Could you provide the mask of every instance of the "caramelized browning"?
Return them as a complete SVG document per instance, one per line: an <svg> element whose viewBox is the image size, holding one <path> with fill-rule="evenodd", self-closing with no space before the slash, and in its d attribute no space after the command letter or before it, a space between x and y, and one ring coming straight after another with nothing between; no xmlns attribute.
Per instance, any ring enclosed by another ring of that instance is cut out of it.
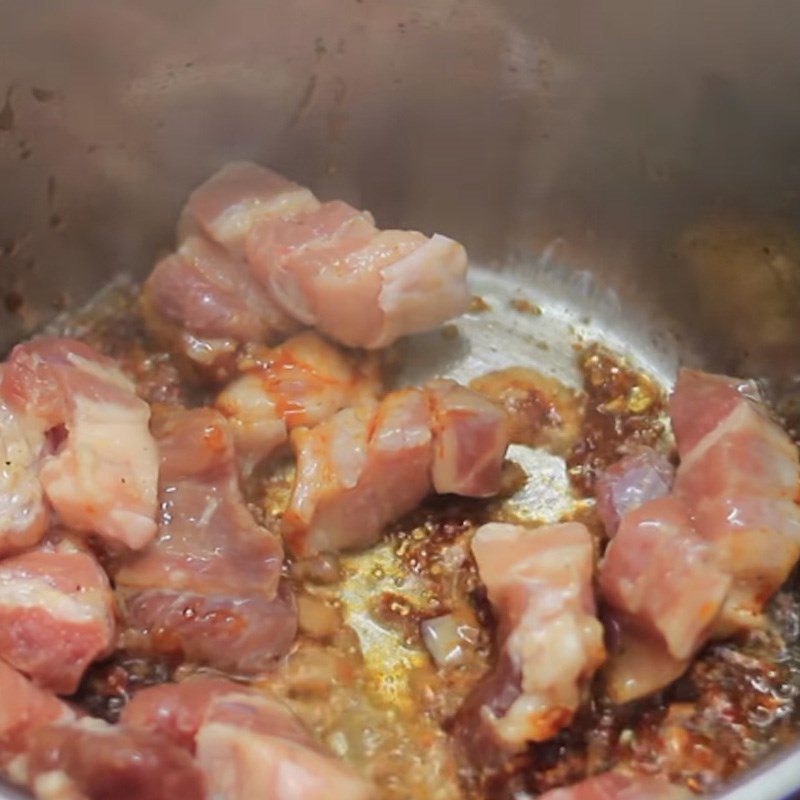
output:
<svg viewBox="0 0 800 800"><path fill-rule="evenodd" d="M664 400L661 389L651 378L637 371L598 345L591 345L579 354L579 363L583 376L586 406L580 437L567 459L570 476L575 487L586 494L592 494L598 474L636 445L654 445L663 437L665 429L663 420Z"/></svg>

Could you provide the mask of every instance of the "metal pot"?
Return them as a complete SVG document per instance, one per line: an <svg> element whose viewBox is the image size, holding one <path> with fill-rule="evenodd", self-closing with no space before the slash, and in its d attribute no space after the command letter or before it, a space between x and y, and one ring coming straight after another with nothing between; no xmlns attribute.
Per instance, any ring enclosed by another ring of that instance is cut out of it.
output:
<svg viewBox="0 0 800 800"><path fill-rule="evenodd" d="M71 0L0 0L0 166L0 347L6 348L62 310L76 307L121 271L141 278L171 239L173 222L188 190L224 161L243 157L269 164L326 197L340 196L373 212L382 225L445 231L465 243L473 259L513 286L557 299L668 379L679 360L764 379L789 411L800 390L800 236L794 230L800 211L800 108L794 95L800 83L800 4L786 0L704 0L700 3L575 0L226 0ZM800 786L800 750L791 750L724 796L731 799L778 800Z"/></svg>

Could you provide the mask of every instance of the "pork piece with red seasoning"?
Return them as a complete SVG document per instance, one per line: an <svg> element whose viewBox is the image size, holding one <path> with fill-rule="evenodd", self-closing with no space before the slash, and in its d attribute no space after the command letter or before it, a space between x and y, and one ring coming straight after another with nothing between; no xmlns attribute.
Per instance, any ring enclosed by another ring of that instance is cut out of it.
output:
<svg viewBox="0 0 800 800"><path fill-rule="evenodd" d="M138 550L154 537L158 464L156 447L148 428L150 409L135 393L134 385L111 360L101 356L85 343L70 339L47 337L16 346L0 370L0 401L14 419L14 425L3 433L8 450L8 436L15 436L14 454L2 475L5 489L11 489L10 502L21 512L22 523L4 523L1 550L24 541L29 545L46 531L39 494L32 483L33 472L37 474L44 496L64 525L76 531L92 532Z"/></svg>
<svg viewBox="0 0 800 800"><path fill-rule="evenodd" d="M189 376L221 381L233 375L240 346L246 342L267 343L274 342L299 329L299 325L279 309L271 300L264 289L252 278L244 261L221 246L205 238L191 236L183 241L176 252L159 261L143 286L140 303L147 328L161 344L177 355Z"/></svg>
<svg viewBox="0 0 800 800"><path fill-rule="evenodd" d="M150 652L179 654L188 660L239 673L259 673L290 648L296 629L296 610L291 592L279 581L283 554L279 538L256 523L245 503L239 486L232 434L225 419L215 410L159 407L154 410L153 429L161 456L159 533L149 548L128 558L115 568L115 580L127 627L122 642L132 649Z"/></svg>
<svg viewBox="0 0 800 800"><path fill-rule="evenodd" d="M286 314L344 344L372 349L385 347L406 334L429 330L467 310L470 298L466 281L467 257L462 245L439 234L429 238L415 231L378 231L371 216L338 201L322 204L307 190L258 165L240 162L226 166L192 193L182 218L178 236L199 231L237 254L244 251L252 273Z"/></svg>
<svg viewBox="0 0 800 800"><path fill-rule="evenodd" d="M21 674L0 659L0 771L16 784L25 784L27 780L27 755L32 742L39 730L55 723L70 722L77 717L73 709L50 692L39 688Z"/></svg>
<svg viewBox="0 0 800 800"><path fill-rule="evenodd" d="M361 356L345 352L313 332L304 332L275 347L257 353L242 375L229 384L218 396L215 405L228 418L235 439L237 453L246 472L266 459L288 441L288 432L299 426L313 427L343 408L358 405L376 398L382 392L378 360L371 355Z"/></svg>
<svg viewBox="0 0 800 800"><path fill-rule="evenodd" d="M369 404L343 410L313 429L299 428L291 435L297 459L297 476L287 511L283 518L285 538L294 553L302 556L374 545L386 525L414 509L433 489L482 498L498 492L503 458L508 443L507 422L503 411L474 393L449 381L436 381L424 390L408 389L391 393L378 404Z"/></svg>
<svg viewBox="0 0 800 800"><path fill-rule="evenodd" d="M549 791L539 797L539 800L688 800L694 795L686 789L672 784L663 777L629 773L621 770L615 770L598 775L570 786Z"/></svg>
<svg viewBox="0 0 800 800"><path fill-rule="evenodd" d="M182 683L155 687L140 691L123 713L123 723L164 734L197 754L196 758L206 777L209 795L222 800L248 800L256 797L265 800L325 800L331 797L365 800L373 796L370 786L320 746L294 714L280 702L229 681L216 679L192 678Z"/></svg>
<svg viewBox="0 0 800 800"><path fill-rule="evenodd" d="M627 455L601 473L597 480L595 488L598 514L609 537L614 536L624 515L651 500L666 496L670 493L674 479L674 468L666 456L650 447L642 446L634 452Z"/></svg>
<svg viewBox="0 0 800 800"><path fill-rule="evenodd" d="M85 718L76 722L53 725L39 729L30 741L27 757L27 784L39 800L177 800L204 800L206 796L203 775L190 754L161 735L120 725L110 725L100 720Z"/></svg>
<svg viewBox="0 0 800 800"><path fill-rule="evenodd" d="M482 525L473 538L472 549L481 579L498 622L498 660L493 670L473 691L456 717L456 732L467 752L480 762L490 757L492 751L511 752L522 750L528 741L541 742L553 737L570 722L586 694L590 680L605 658L602 626L596 616L592 582L594 558L592 538L585 526L579 523L548 525L533 529L502 523Z"/></svg>
<svg viewBox="0 0 800 800"><path fill-rule="evenodd" d="M110 651L115 639L116 629L114 598L107 576L92 554L75 540L65 535L55 534L35 548L0 561L0 657L41 686L60 694L71 694L76 690L86 668L94 660Z"/></svg>
<svg viewBox="0 0 800 800"><path fill-rule="evenodd" d="M706 640L715 623L731 586L731 578L720 566L712 545L697 532L682 503L673 495L647 502L623 516L616 535L607 548L599 570L599 586L619 628L619 642L609 661L606 676L606 689L615 702L624 702L661 688L682 673L695 653Z"/></svg>
<svg viewBox="0 0 800 800"><path fill-rule="evenodd" d="M800 468L797 449L783 429L771 419L754 383L690 370L681 370L669 406L681 462L676 475L675 494L685 505L699 533L711 543L723 570L732 576L733 582L715 631L721 635L759 625L764 604L786 579L800 556L800 507L797 503Z"/></svg>
<svg viewBox="0 0 800 800"><path fill-rule="evenodd" d="M430 413L426 396L420 390L410 389L389 394L382 402L343 410L314 429L299 428L291 435L297 458L297 474L289 506L283 517L284 536L293 552L302 556L368 546L375 542L386 525L416 507L431 490L432 439Z"/></svg>

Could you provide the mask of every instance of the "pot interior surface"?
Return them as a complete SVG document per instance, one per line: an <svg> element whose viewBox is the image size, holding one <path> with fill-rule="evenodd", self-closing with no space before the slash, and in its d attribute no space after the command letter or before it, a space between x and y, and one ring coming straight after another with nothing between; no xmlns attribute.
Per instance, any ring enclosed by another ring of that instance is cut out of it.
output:
<svg viewBox="0 0 800 800"><path fill-rule="evenodd" d="M122 274L139 281L172 242L174 221L187 192L225 161L245 157L271 166L327 197L371 209L381 225L443 232L464 242L474 262L473 290L490 308L457 321L453 328L409 340L398 381L412 383L436 373L462 379L518 360L577 385L573 344L601 341L669 387L680 362L758 378L769 388L779 408L792 419L800 397L800 146L800 58L796 44L800 5L717 0L697 4L578 0L335 0L203 3L181 0L39 2L33 5L1 0L0 65L0 348L5 349L62 314L69 314ZM730 796L779 800L800 780L797 750ZM526 496L530 504L568 503L566 485L548 494Z"/></svg>

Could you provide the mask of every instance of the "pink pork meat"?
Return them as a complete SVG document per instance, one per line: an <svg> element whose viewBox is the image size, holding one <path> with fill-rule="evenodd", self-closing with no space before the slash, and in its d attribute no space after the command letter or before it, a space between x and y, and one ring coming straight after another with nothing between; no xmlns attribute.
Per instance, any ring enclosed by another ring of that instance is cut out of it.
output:
<svg viewBox="0 0 800 800"><path fill-rule="evenodd" d="M508 424L504 412L480 396L451 382L439 381L426 390L408 389L391 393L379 403L344 410L313 429L298 428L291 437L297 458L297 475L288 509L283 518L285 538L297 555L364 547L374 544L385 526L415 508L433 489L482 498L499 491L502 462L508 442Z"/></svg>
<svg viewBox="0 0 800 800"><path fill-rule="evenodd" d="M674 467L664 455L651 448L643 446L612 465L599 476L595 487L598 513L609 537L613 537L618 529L620 521L626 514L651 500L666 496L670 493L674 479Z"/></svg>
<svg viewBox="0 0 800 800"><path fill-rule="evenodd" d="M207 378L216 382L234 375L240 344L250 342L274 342L297 330L300 326L276 306L265 291L250 275L245 263L220 245L201 237L193 236L183 241L176 252L158 262L143 287L140 303L147 326L162 344L178 355L190 376Z"/></svg>
<svg viewBox="0 0 800 800"><path fill-rule="evenodd" d="M152 652L177 653L191 661L208 664L222 670L257 674L289 649L296 631L296 613L292 593L279 581L283 554L280 539L256 523L244 502L239 485L232 436L227 423L219 413L205 407L192 410L163 407L154 414L153 428L161 455L159 535L149 548L117 565L115 579L127 626L123 641L127 646Z"/></svg>
<svg viewBox="0 0 800 800"><path fill-rule="evenodd" d="M14 534L13 526L2 532L7 545L10 537L30 544L46 529L39 497L31 482L35 470L44 495L62 523L73 530L91 532L134 549L141 548L155 536L155 521L158 462L155 444L148 428L150 410L146 403L136 396L134 387L114 363L78 340L46 337L15 347L0 371L0 400L22 434L15 437L20 460L10 466L24 470L24 486L17 488L16 508L23 510L21 527ZM4 472L4 484L9 487L8 472ZM27 531L20 540L20 529Z"/></svg>
<svg viewBox="0 0 800 800"><path fill-rule="evenodd" d="M602 626L596 616L592 582L594 558L592 538L585 526L579 523L548 525L533 529L502 523L482 525L473 538L472 551L498 623L499 657L494 670L475 689L459 713L458 734L467 751L482 761L494 749L509 752L522 750L527 742L549 740L570 722L587 693L589 682L605 657Z"/></svg>
<svg viewBox="0 0 800 800"><path fill-rule="evenodd" d="M462 245L438 234L431 238L414 231L378 231L371 216L338 201L322 204L307 190L258 165L240 162L225 167L193 192L183 214L178 236L200 232L238 255L244 252L253 274L287 315L346 345L373 349L387 346L403 335L429 330L466 310L470 297L466 281L467 257Z"/></svg>
<svg viewBox="0 0 800 800"><path fill-rule="evenodd" d="M754 383L690 370L681 370L670 403L670 412L681 461L675 484L676 495L685 505L698 532L712 545L722 568L734 580L715 630L720 635L759 625L764 604L784 582L800 556L800 508L797 503L800 468L797 449L785 431L771 419Z"/></svg>
<svg viewBox="0 0 800 800"><path fill-rule="evenodd" d="M114 598L106 574L88 550L67 536L54 536L35 548L0 561L0 657L41 686L60 694L71 694L76 690L86 668L93 660L109 652L115 641L116 628Z"/></svg>
<svg viewBox="0 0 800 800"><path fill-rule="evenodd" d="M266 800L325 800L331 797L365 800L374 796L371 787L319 745L295 715L280 702L226 680L200 678L144 690L137 695L123 713L123 723L164 734L196 753L196 758L206 777L209 794L221 800L246 800L256 797Z"/></svg>

